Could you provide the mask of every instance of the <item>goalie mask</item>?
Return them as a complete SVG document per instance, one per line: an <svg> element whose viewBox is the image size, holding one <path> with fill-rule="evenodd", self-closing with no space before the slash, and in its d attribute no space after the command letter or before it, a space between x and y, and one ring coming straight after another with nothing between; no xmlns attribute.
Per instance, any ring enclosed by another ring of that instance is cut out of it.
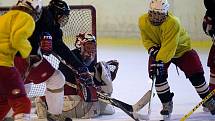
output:
<svg viewBox="0 0 215 121"><path fill-rule="evenodd" d="M166 19L166 18L168 14L169 4L167 0L151 0L150 5L150 7L148 13L149 20L152 25L157 26L161 25Z"/></svg>
<svg viewBox="0 0 215 121"><path fill-rule="evenodd" d="M70 8L65 1L59 0L51 0L49 4L49 9L53 12L55 20L59 23L61 27L65 26L69 19L70 12Z"/></svg>
<svg viewBox="0 0 215 121"><path fill-rule="evenodd" d="M42 11L42 4L41 0L18 0L17 4L11 9L21 10L31 15L35 21L38 21L41 15Z"/></svg>
<svg viewBox="0 0 215 121"><path fill-rule="evenodd" d="M80 50L80 54L82 57L82 59L85 65L88 66L95 60L96 56L96 40L95 36L91 35L93 34L82 33L78 33L80 34L76 36L76 38L75 47L79 49Z"/></svg>

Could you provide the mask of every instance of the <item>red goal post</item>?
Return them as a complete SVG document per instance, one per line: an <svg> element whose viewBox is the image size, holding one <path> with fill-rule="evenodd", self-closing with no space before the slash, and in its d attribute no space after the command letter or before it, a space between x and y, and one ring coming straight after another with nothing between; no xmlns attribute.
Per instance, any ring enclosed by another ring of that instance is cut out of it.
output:
<svg viewBox="0 0 215 121"><path fill-rule="evenodd" d="M84 32L88 33L92 33L96 38L96 8L91 5L71 5L70 7L71 9L68 23L63 27L62 26L63 34L63 40L71 50L72 49L74 48L75 37L80 33L84 33ZM45 82L40 84L32 84L30 91L28 95L30 97L43 96L46 88ZM59 61L53 56L49 56L45 57L57 70L58 67ZM6 12L11 8L7 7L0 7L0 15L4 14Z"/></svg>

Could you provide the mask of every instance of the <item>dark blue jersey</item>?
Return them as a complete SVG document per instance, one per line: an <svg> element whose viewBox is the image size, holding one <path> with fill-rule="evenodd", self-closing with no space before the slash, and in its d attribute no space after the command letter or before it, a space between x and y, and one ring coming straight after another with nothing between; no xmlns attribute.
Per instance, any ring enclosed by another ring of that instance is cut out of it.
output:
<svg viewBox="0 0 215 121"><path fill-rule="evenodd" d="M206 10L207 8L206 15L211 17L211 19L212 17L215 22L215 0L204 0L204 3Z"/></svg>

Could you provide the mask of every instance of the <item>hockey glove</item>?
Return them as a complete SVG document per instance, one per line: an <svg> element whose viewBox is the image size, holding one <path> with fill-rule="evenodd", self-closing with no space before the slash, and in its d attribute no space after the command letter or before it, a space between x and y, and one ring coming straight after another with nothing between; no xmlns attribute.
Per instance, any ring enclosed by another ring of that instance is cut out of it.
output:
<svg viewBox="0 0 215 121"><path fill-rule="evenodd" d="M77 91L79 96L87 102L93 102L98 101L97 92L97 91L96 87L93 81L93 77L92 76L88 70L88 68L86 67L82 67L78 69L79 75L79 77L77 79L77 87L78 87Z"/></svg>
<svg viewBox="0 0 215 121"><path fill-rule="evenodd" d="M155 59L157 54L158 53L160 48L158 47L152 46L154 47L149 48L148 52L149 56Z"/></svg>
<svg viewBox="0 0 215 121"><path fill-rule="evenodd" d="M204 17L203 24L202 24L204 32L208 35L212 37L213 37L213 34L215 34L215 30L214 29L215 27L213 23L214 20L210 17L206 15Z"/></svg>
<svg viewBox="0 0 215 121"><path fill-rule="evenodd" d="M52 50L52 36L47 32L43 32L40 39L40 46L42 54L47 55L51 54Z"/></svg>
<svg viewBox="0 0 215 121"><path fill-rule="evenodd" d="M161 61L154 61L148 66L150 66L149 69L149 76L152 80L154 76L157 78L162 78L164 75L164 63Z"/></svg>

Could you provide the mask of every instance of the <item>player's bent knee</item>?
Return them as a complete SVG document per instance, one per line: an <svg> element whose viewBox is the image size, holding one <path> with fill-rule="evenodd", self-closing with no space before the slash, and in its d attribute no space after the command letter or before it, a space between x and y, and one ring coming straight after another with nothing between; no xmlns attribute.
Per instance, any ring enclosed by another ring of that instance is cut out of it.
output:
<svg viewBox="0 0 215 121"><path fill-rule="evenodd" d="M22 96L24 97L20 97L15 99L13 98L9 99L9 102L12 107L12 108L14 112L14 116L17 114L21 114L21 113L25 114L29 114L31 110L31 103L30 99L26 96Z"/></svg>
<svg viewBox="0 0 215 121"><path fill-rule="evenodd" d="M59 90L63 89L65 82L65 78L62 72L58 70L55 70L54 74L46 81L46 86L49 91L54 90L56 90L61 89Z"/></svg>

